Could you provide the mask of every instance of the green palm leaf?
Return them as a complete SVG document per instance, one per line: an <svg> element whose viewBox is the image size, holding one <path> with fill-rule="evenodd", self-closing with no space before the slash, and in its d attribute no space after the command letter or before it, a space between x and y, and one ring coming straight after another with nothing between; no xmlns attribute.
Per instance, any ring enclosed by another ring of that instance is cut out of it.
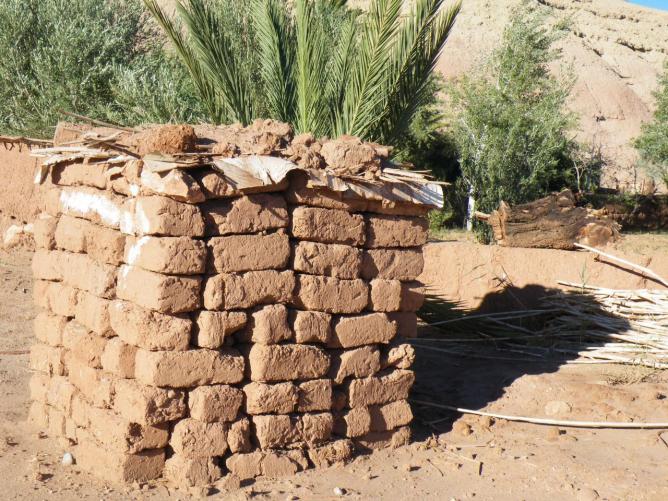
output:
<svg viewBox="0 0 668 501"><path fill-rule="evenodd" d="M216 92L213 83L205 72L197 56L191 48L186 40L182 35L183 31L181 26L176 22L170 19L158 4L158 0L144 0L145 5L169 38L182 62L187 69L203 105L206 110L210 120L216 123L224 122L225 118L225 112L219 100Z"/></svg>
<svg viewBox="0 0 668 501"><path fill-rule="evenodd" d="M337 134L349 134L372 139L371 133L373 124L377 121L376 113L379 105L383 100L382 94L389 62L389 54L399 26L399 18L402 4L402 0L374 0L364 20L364 27L361 39L361 44L355 58L354 64L351 70L351 77L347 87L344 105L337 119L336 130Z"/></svg>
<svg viewBox="0 0 668 501"><path fill-rule="evenodd" d="M391 78L387 89L383 96L385 101L377 122L374 134L390 145L399 141L402 135L408 128L416 112L430 98L429 79L450 33L461 7L461 1L456 2L448 8L443 8L444 0L417 0L411 14L403 25L391 57Z"/></svg>
<svg viewBox="0 0 668 501"><path fill-rule="evenodd" d="M245 77L245 73L241 67L242 62L237 59L232 49L233 45L218 14L214 12L205 0L188 0L187 7L179 0L177 0L177 9L186 26L194 44L194 51L222 99L230 118L245 125L249 124L253 118L253 106L251 96L252 83Z"/></svg>
<svg viewBox="0 0 668 501"><path fill-rule="evenodd" d="M325 97L327 60L327 43L321 19L317 16L314 3L309 0L297 0L295 7L296 47L296 80L297 100L296 115L294 124L297 131L302 132L311 132L318 135L326 133L328 116Z"/></svg>
<svg viewBox="0 0 668 501"><path fill-rule="evenodd" d="M254 18L257 25L257 40L260 58L260 68L265 95L267 112L273 117L292 124L295 119L296 93L294 73L295 69L295 30L286 4L279 0L255 0L253 7Z"/></svg>

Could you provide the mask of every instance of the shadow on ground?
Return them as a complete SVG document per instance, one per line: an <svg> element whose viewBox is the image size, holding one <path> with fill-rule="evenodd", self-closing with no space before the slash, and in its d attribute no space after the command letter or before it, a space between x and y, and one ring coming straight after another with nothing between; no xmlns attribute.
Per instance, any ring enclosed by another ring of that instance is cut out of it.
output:
<svg viewBox="0 0 668 501"><path fill-rule="evenodd" d="M411 395L413 399L475 410L480 410L500 398L514 381L526 375L535 375L555 372L564 364L577 358L577 354L560 351L560 338L542 336L537 332L559 312L552 310L541 311L530 317L512 318L531 305L538 304L538 299L560 292L537 285L528 285L522 288L509 287L502 291L488 294L476 310L466 310L437 296L427 296L419 315L424 323L419 329L418 338L413 344L416 351L415 373L416 382ZM425 440L429 435L449 432L461 413L420 404L413 402L414 417L413 436L415 440ZM579 295L579 301L592 301L592 306L600 309L587 295ZM499 312L508 312L507 317L499 319ZM497 313L493 318L486 315L491 311ZM587 343L592 347L598 343Z"/></svg>

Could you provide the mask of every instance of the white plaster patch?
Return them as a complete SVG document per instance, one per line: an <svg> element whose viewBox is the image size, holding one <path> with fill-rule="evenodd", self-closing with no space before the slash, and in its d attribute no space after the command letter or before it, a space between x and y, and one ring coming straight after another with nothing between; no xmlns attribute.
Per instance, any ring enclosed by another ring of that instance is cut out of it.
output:
<svg viewBox="0 0 668 501"><path fill-rule="evenodd" d="M63 210L74 212L81 215L85 215L91 213L97 214L105 224L116 228L120 223L121 215L120 207L107 198L102 196L84 192L72 191L62 191L60 195L60 202Z"/></svg>
<svg viewBox="0 0 668 501"><path fill-rule="evenodd" d="M149 236L143 236L133 245L130 248L127 255L127 265L134 265L140 254L142 247L152 238Z"/></svg>

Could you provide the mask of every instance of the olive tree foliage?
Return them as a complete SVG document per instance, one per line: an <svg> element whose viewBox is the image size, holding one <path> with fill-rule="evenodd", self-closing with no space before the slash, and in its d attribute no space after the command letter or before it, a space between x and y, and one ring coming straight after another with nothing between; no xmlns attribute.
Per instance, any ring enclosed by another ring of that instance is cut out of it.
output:
<svg viewBox="0 0 668 501"><path fill-rule="evenodd" d="M501 45L481 72L466 77L452 90L454 113L452 131L458 151L463 180L469 195L469 215L474 209L486 212L494 210L502 200L512 204L522 203L538 198L565 183L573 164L568 160L573 146L569 133L575 123L574 116L565 110L565 103L572 85L571 80L561 81L551 75L548 65L559 57L553 45L560 36L559 31L546 26L544 16L524 3L513 14L504 32Z"/></svg>
<svg viewBox="0 0 668 501"><path fill-rule="evenodd" d="M656 109L652 121L643 125L641 136L637 139L636 144L642 158L646 162L646 167L650 174L662 181L668 186L668 63L666 63L665 72L661 77L659 83L659 87L655 93L656 103Z"/></svg>
<svg viewBox="0 0 668 501"><path fill-rule="evenodd" d="M163 121L171 119L186 119L198 113L193 91L181 66L169 62L169 55L163 52L160 39L156 37L156 28L151 26L140 0L1 0L0 5L0 132L45 137L52 135L54 125L61 119L60 109L100 119L114 120L126 124L136 120Z"/></svg>

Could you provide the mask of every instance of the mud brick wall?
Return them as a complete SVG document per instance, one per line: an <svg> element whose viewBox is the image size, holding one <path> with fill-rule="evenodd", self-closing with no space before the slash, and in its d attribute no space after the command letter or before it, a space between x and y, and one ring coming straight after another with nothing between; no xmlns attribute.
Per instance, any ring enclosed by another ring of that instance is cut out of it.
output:
<svg viewBox="0 0 668 501"><path fill-rule="evenodd" d="M416 336L416 310L422 305L423 289L415 280L423 268L422 247L427 238L426 208L406 204L389 207L378 201L340 198L327 191L307 188L297 174L277 188L283 191L223 197L210 187L213 171L199 172L199 185L184 188L184 196L164 196L108 175L109 166L72 164L52 170L46 212L35 223L36 254L34 258L35 300L41 310L35 321L36 342L29 359L32 367L30 420L53 436L60 437L79 465L110 481L143 481L163 476L181 486L209 484L229 473L243 480L259 475L276 476L346 461L357 451L404 444L409 440L412 415L408 397L413 381L413 349L401 339Z"/></svg>

